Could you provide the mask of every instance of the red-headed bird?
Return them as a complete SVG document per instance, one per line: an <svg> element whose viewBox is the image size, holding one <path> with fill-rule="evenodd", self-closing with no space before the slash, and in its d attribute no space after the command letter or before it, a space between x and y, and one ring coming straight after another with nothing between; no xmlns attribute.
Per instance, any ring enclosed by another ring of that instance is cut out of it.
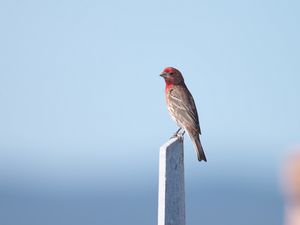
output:
<svg viewBox="0 0 300 225"><path fill-rule="evenodd" d="M177 136L180 130L184 129L182 136L186 130L192 141L197 153L198 160L200 161L202 160L207 161L201 144L199 136L201 133L196 105L195 106L194 100L190 92L184 82L184 79L180 71L175 68L171 67L166 67L160 75L164 78L166 85L165 89L167 108L171 117L177 124L181 128L173 136Z"/></svg>

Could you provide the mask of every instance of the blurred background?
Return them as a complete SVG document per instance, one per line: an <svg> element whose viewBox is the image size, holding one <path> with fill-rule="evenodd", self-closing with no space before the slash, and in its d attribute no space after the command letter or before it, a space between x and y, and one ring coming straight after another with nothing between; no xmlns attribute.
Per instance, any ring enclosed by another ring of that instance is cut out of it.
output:
<svg viewBox="0 0 300 225"><path fill-rule="evenodd" d="M158 74L167 66L173 66L181 70L198 108L202 133L202 143L209 162L199 164L189 138L185 137L185 167L187 224L194 225L201 224L278 225L284 222L284 205L278 178L282 158L289 152L290 147L300 142L299 65L300 52L299 1L244 0L212 1L139 1L135 0L123 1L37 1L1 0L0 8L0 225L77 225L156 224L157 217L158 165L159 147L178 129L170 118L165 107L164 82Z"/></svg>

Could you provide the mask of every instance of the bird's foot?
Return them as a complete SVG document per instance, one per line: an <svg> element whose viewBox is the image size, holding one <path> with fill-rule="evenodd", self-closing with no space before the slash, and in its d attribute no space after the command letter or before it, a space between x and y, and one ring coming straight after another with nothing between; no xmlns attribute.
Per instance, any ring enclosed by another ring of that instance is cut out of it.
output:
<svg viewBox="0 0 300 225"><path fill-rule="evenodd" d="M185 130L182 130L184 131L179 133L176 135L180 138L179 139L183 140L184 134L185 134Z"/></svg>
<svg viewBox="0 0 300 225"><path fill-rule="evenodd" d="M185 133L185 130L182 131L184 132L178 133L178 136L183 137Z"/></svg>
<svg viewBox="0 0 300 225"><path fill-rule="evenodd" d="M179 128L170 138L170 139L178 137L178 133L180 132L181 128Z"/></svg>
<svg viewBox="0 0 300 225"><path fill-rule="evenodd" d="M174 134L168 139L172 139L178 137L177 134Z"/></svg>
<svg viewBox="0 0 300 225"><path fill-rule="evenodd" d="M181 132L179 131L183 130L181 128L175 132L170 138L170 139L179 137L179 138L183 139L184 133L185 135L185 130L184 130Z"/></svg>

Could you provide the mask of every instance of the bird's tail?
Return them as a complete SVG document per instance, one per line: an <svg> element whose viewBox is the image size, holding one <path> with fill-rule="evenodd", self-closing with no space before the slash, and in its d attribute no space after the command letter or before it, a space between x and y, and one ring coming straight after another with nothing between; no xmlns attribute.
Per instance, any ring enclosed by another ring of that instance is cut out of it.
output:
<svg viewBox="0 0 300 225"><path fill-rule="evenodd" d="M191 139L195 148L197 155L199 161L205 160L204 161L206 162L207 161L206 158L205 154L200 141L199 134L194 134L196 135L191 135Z"/></svg>

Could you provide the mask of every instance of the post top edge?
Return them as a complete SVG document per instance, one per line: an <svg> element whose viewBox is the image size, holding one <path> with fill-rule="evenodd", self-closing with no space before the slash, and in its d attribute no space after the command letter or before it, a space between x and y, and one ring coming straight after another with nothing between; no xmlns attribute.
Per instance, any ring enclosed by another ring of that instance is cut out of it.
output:
<svg viewBox="0 0 300 225"><path fill-rule="evenodd" d="M162 145L161 144L161 148L165 149L165 148L169 147L169 146L174 144L178 142L183 142L183 137L179 137L179 136L177 137L173 137L166 142Z"/></svg>

